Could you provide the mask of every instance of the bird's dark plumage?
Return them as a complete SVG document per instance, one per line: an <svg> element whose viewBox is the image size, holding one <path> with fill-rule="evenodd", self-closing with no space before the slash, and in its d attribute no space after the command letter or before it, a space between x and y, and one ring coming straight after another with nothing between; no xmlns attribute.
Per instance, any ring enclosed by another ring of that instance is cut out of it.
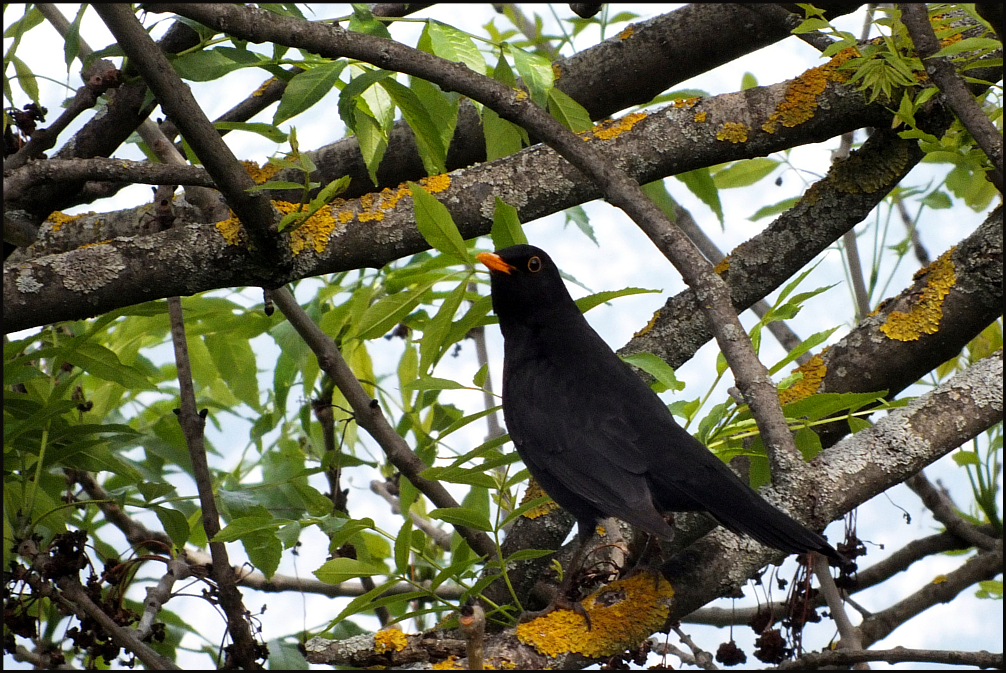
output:
<svg viewBox="0 0 1006 673"><path fill-rule="evenodd" d="M660 511L705 511L730 530L791 554L816 550L836 560L842 559L820 534L813 532L765 501L697 440L677 424L660 398L623 363L586 321L568 293L556 266L544 251L525 244L478 256L491 272L492 301L504 339L503 408L507 427L521 458L547 494L577 518L581 538L589 538L599 519L612 515L666 540L673 534Z"/></svg>

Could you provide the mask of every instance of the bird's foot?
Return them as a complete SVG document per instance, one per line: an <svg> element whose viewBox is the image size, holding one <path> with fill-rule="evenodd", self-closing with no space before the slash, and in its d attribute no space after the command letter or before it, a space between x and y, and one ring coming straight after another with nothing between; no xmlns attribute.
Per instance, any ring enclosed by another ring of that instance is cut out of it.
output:
<svg viewBox="0 0 1006 673"><path fill-rule="evenodd" d="M571 600L561 593L552 600L552 601L546 608L536 611L526 611L521 614L518 620L519 623L525 623L544 616L561 609L570 610L584 618L588 632L592 629L591 621L588 613L580 602Z"/></svg>

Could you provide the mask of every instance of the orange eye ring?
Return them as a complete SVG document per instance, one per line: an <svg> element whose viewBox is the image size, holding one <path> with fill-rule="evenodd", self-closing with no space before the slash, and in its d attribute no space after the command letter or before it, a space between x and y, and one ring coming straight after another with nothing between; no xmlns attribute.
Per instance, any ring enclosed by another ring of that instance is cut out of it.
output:
<svg viewBox="0 0 1006 673"><path fill-rule="evenodd" d="M528 260L527 265L528 270L533 273L536 273L541 270L542 266L541 259L537 256L533 256Z"/></svg>

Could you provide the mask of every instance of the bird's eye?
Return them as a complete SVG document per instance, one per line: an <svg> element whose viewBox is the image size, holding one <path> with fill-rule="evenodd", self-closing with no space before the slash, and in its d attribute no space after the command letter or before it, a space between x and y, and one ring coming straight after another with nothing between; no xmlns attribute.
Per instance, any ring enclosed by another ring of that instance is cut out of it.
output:
<svg viewBox="0 0 1006 673"><path fill-rule="evenodd" d="M527 267L530 272L535 273L541 270L542 266L541 260L538 256L534 256L529 259L527 263Z"/></svg>

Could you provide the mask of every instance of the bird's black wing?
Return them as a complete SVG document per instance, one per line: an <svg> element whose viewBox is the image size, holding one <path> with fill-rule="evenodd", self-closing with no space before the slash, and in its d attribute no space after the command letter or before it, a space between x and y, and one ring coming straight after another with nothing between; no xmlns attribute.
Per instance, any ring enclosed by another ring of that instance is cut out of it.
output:
<svg viewBox="0 0 1006 673"><path fill-rule="evenodd" d="M573 366L564 353L556 357L542 356L523 361L507 360L503 385L504 410L508 431L529 470L551 497L581 520L589 519L592 509L596 517L614 516L662 537L670 537L671 530L655 508L646 477L648 463L639 448L640 437L611 404L610 391L605 390L604 381L594 377L586 361Z"/></svg>

